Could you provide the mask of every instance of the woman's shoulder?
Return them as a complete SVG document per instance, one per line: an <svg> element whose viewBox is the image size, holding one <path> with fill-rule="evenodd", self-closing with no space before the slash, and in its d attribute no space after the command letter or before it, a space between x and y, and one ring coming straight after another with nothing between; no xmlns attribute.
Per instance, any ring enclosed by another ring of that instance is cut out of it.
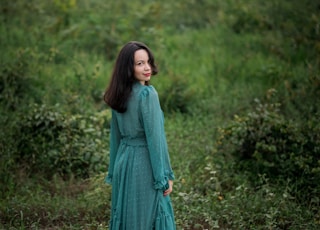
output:
<svg viewBox="0 0 320 230"><path fill-rule="evenodd" d="M158 94L154 86L150 85L141 85L141 86L140 90L139 95L142 97L157 96Z"/></svg>

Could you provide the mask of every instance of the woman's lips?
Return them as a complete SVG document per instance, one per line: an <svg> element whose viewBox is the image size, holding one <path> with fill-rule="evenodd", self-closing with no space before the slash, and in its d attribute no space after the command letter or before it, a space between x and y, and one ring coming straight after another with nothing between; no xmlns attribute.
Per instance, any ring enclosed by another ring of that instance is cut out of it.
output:
<svg viewBox="0 0 320 230"><path fill-rule="evenodd" d="M151 73L142 74L145 76L148 77L152 76L151 75Z"/></svg>

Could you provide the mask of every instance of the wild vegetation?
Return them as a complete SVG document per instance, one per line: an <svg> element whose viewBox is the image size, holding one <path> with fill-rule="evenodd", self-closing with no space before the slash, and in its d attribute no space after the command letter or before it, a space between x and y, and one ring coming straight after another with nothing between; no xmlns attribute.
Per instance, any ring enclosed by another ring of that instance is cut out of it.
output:
<svg viewBox="0 0 320 230"><path fill-rule="evenodd" d="M1 47L0 60L0 229L108 229L111 188L103 182L108 166L110 109L103 103L102 96L108 83L115 57L121 46L132 39L145 42L154 52L160 72L152 81L158 91L166 119L166 130L172 164L176 177L172 197L178 229L319 229L320 225L320 89L320 2L312 0L257 1L233 0L217 1L205 0L164 1L123 0L113 1L91 0L16 1L2 0L0 7L0 41Z"/></svg>

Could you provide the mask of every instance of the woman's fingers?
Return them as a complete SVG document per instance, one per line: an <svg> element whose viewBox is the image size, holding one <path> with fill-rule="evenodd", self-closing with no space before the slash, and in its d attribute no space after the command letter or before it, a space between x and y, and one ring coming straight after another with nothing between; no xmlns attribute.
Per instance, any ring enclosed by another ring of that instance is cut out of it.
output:
<svg viewBox="0 0 320 230"><path fill-rule="evenodd" d="M163 195L165 196L169 195L172 191L173 183L174 182L170 180L168 181L169 187L168 189L164 191Z"/></svg>

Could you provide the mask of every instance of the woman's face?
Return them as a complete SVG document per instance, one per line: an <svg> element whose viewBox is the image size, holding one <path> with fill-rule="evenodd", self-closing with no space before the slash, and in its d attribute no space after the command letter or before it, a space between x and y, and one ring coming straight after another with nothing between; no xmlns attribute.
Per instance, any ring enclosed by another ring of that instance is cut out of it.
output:
<svg viewBox="0 0 320 230"><path fill-rule="evenodd" d="M135 79L139 81L142 85L145 85L145 82L150 80L151 76L152 70L151 66L149 62L149 56L146 50L142 49L138 50L137 50L134 55L134 75Z"/></svg>

